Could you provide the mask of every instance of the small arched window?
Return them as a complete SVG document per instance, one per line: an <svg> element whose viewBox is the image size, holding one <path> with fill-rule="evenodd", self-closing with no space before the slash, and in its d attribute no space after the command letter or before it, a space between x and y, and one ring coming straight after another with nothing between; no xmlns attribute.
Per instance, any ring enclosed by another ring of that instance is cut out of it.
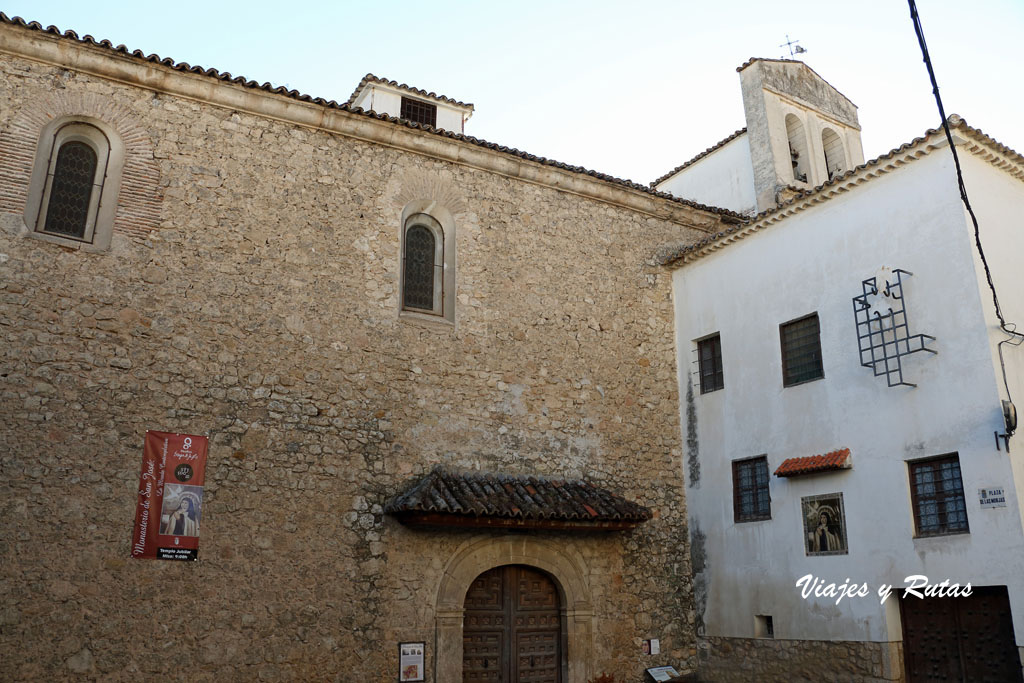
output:
<svg viewBox="0 0 1024 683"><path fill-rule="evenodd" d="M801 120L793 114L787 114L785 120L789 145L790 161L792 168L793 180L801 182L808 182L810 168L807 141L804 126Z"/></svg>
<svg viewBox="0 0 1024 683"><path fill-rule="evenodd" d="M829 128L825 128L822 133L822 144L824 151L829 181L841 175L847 170L845 167L845 155L842 141L836 132Z"/></svg>
<svg viewBox="0 0 1024 683"><path fill-rule="evenodd" d="M402 290L402 309L421 312L442 316L445 316L444 305L445 296L444 287L444 232L439 222L427 214L419 213L411 216L406 220L403 239Z"/></svg>
<svg viewBox="0 0 1024 683"><path fill-rule="evenodd" d="M63 143L58 151L50 180L43 231L84 239L91 214L95 213L93 199L96 182L96 174L98 165L96 152L86 143L76 140Z"/></svg>
<svg viewBox="0 0 1024 683"><path fill-rule="evenodd" d="M124 159L124 148L118 136L104 123L93 124L76 117L70 117L47 124L41 135L30 185L25 217L26 225L33 235L45 240L91 250L102 250L109 247Z"/></svg>

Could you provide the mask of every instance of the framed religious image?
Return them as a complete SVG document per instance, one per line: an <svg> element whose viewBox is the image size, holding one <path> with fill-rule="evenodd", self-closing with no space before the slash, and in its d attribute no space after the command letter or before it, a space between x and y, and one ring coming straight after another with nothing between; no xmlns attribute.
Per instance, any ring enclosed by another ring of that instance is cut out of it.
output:
<svg viewBox="0 0 1024 683"><path fill-rule="evenodd" d="M801 506L806 553L809 556L848 554L847 531L842 492L805 497L801 498Z"/></svg>
<svg viewBox="0 0 1024 683"><path fill-rule="evenodd" d="M425 681L425 676L424 661L425 643L420 642L416 643L399 643L399 682L410 682Z"/></svg>

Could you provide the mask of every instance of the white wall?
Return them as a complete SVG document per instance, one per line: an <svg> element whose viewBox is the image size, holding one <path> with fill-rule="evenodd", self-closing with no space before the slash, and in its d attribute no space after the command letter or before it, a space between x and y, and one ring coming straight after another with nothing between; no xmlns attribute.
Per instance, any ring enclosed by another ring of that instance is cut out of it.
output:
<svg viewBox="0 0 1024 683"><path fill-rule="evenodd" d="M960 152L968 195L979 222L982 243L1006 322L1024 332L1024 271L1021 267L1024 248L1024 182L969 154ZM991 356L1001 398L1007 398L998 351L999 344L1009 337L1001 330L980 256L974 251L978 287L981 293L991 348ZM1003 344L1003 351L1009 395L1019 410L1019 419L1024 419L1024 345ZM1017 438L1011 440L1011 450L1007 457L1014 469L1015 489L1018 500L1024 500L1024 424ZM973 236L973 227L965 209L965 219ZM1018 571L1024 572L1024 558L1020 559ZM1020 506L1021 519L1024 526L1024 506Z"/></svg>
<svg viewBox="0 0 1024 683"><path fill-rule="evenodd" d="M711 206L728 209L741 214L752 214L756 212L756 200L754 189L753 173L748 136L743 134L658 185L657 190L671 193L675 196Z"/></svg>
<svg viewBox="0 0 1024 683"><path fill-rule="evenodd" d="M685 438L688 412L695 414L701 476L686 489L692 534L704 533L707 570L696 581L698 596L706 590L705 629L708 635L754 637L754 614L773 615L776 639L897 640L901 635L893 597L887 612L876 597L846 599L837 607L831 599L801 599L794 582L808 572L829 581L867 582L873 592L881 583L901 585L912 573L978 585L1009 585L1018 644L1024 642L1024 541L1016 492L1008 491L1008 508L980 510L975 490L1012 481L1009 458L994 447L993 431L1000 426L999 396L967 229L948 155L937 151L675 271L674 281L680 396L687 397L687 382L694 381L692 409L684 400L681 410ZM904 359L905 377L919 387L891 387L859 364L852 299L881 265L914 272L904 283L911 332L935 335L938 355L919 353ZM915 540L906 460L959 452L971 533ZM852 470L787 479L771 476L772 520L737 524L733 522L731 460L766 454L771 473L787 458L819 454L845 447L852 449ZM820 316L824 379L783 389L778 324L813 312ZM844 493L849 555L806 557L800 507L802 496L840 492ZM695 338L721 333L725 388L702 396L693 369Z"/></svg>

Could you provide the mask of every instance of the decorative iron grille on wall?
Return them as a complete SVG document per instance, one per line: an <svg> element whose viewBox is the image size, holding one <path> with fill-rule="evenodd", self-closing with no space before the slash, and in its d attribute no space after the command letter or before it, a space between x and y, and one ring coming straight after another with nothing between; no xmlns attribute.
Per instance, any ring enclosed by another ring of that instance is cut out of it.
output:
<svg viewBox="0 0 1024 683"><path fill-rule="evenodd" d="M912 276L911 272L897 268L890 271L884 268L880 274L862 281L862 294L852 298L854 310L861 365L872 369L876 377L885 375L889 387L900 386L917 386L912 383L905 381L901 361L904 356L921 351L937 354L936 350L927 347L928 343L935 341L935 337L924 334L910 335L903 289L903 276Z"/></svg>

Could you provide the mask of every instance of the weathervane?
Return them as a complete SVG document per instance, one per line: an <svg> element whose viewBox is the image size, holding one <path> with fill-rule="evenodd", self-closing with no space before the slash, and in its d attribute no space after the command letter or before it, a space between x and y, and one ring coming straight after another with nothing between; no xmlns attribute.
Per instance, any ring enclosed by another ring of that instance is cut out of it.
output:
<svg viewBox="0 0 1024 683"><path fill-rule="evenodd" d="M781 47L788 47L791 58L807 52L807 50L798 44L800 40L790 40L788 34L786 34L786 42L778 46ZM781 58L785 58L784 54Z"/></svg>

